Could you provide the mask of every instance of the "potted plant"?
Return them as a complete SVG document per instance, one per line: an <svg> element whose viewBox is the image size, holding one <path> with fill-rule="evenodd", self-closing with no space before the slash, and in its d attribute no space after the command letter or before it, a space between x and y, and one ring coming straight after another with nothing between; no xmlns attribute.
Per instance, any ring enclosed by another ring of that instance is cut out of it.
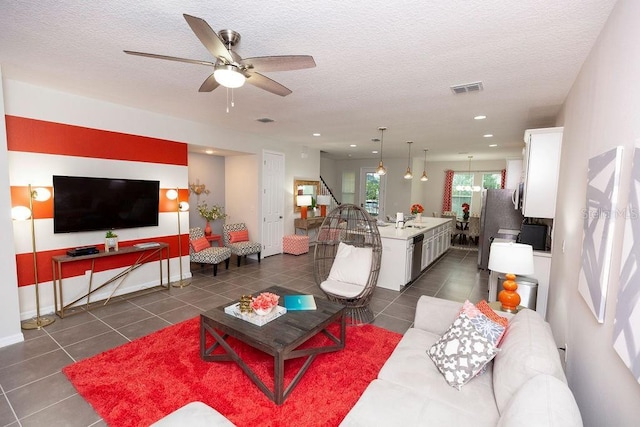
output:
<svg viewBox="0 0 640 427"><path fill-rule="evenodd" d="M105 252L109 252L112 249L116 251L118 251L118 235L113 232L112 230L108 230L106 233L105 238Z"/></svg>
<svg viewBox="0 0 640 427"><path fill-rule="evenodd" d="M198 205L198 211L201 216L206 220L205 235L211 235L211 231L210 222L219 219L223 219L228 216L223 211L224 207L213 205L210 209L206 202L202 202L202 203Z"/></svg>

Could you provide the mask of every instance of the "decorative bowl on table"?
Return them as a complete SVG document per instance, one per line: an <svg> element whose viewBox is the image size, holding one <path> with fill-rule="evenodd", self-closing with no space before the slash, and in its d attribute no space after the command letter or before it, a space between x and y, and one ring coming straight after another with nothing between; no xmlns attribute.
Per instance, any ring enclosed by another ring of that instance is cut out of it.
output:
<svg viewBox="0 0 640 427"><path fill-rule="evenodd" d="M251 307L257 315L266 315L270 313L278 304L279 296L275 294L267 292L263 292L256 297L254 297L251 303Z"/></svg>

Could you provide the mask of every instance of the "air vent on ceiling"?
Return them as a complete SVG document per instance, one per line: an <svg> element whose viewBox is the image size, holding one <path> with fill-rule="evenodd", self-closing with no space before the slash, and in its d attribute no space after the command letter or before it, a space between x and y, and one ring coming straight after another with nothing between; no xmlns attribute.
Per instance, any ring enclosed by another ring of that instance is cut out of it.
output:
<svg viewBox="0 0 640 427"><path fill-rule="evenodd" d="M474 82L472 83L463 84L459 85L455 85L450 87L451 89L454 94L460 94L473 92L477 92L483 90L483 86L482 82Z"/></svg>
<svg viewBox="0 0 640 427"><path fill-rule="evenodd" d="M267 117L263 118L260 118L256 120L262 123L270 123L274 122L274 120L269 118L265 118Z"/></svg>

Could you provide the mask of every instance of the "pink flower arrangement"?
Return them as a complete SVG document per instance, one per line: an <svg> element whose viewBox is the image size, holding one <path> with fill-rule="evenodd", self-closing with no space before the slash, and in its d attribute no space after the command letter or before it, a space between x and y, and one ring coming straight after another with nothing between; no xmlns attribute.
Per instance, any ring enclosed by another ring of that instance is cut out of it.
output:
<svg viewBox="0 0 640 427"><path fill-rule="evenodd" d="M470 207L468 203L463 203L461 206L464 213L468 213Z"/></svg>
<svg viewBox="0 0 640 427"><path fill-rule="evenodd" d="M277 305L279 300L279 296L275 294L267 292L263 292L256 297L254 297L251 303L251 307L255 310L269 310Z"/></svg>
<svg viewBox="0 0 640 427"><path fill-rule="evenodd" d="M413 204L410 209L411 214L423 213L424 209L421 205L416 203L417 204Z"/></svg>

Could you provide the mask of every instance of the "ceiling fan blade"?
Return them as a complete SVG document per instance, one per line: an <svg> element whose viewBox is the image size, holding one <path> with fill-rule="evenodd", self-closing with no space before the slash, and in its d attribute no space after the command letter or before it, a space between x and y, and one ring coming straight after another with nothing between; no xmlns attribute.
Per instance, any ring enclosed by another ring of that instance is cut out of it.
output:
<svg viewBox="0 0 640 427"><path fill-rule="evenodd" d="M195 64L209 66L215 66L215 64L211 62L207 61L195 60L176 57L156 54L147 53L132 51L124 50L125 53L132 55L140 56L158 59L168 60Z"/></svg>
<svg viewBox="0 0 640 427"><path fill-rule="evenodd" d="M199 89L199 92L210 92L217 88L220 84L215 80L213 72L202 84Z"/></svg>
<svg viewBox="0 0 640 427"><path fill-rule="evenodd" d="M202 43L213 56L229 63L233 62L233 58L217 34L211 28L207 22L200 18L185 14L182 14L192 30Z"/></svg>
<svg viewBox="0 0 640 427"><path fill-rule="evenodd" d="M286 96L293 92L284 86L265 76L261 74L253 72L254 73L246 73L247 77L247 82L257 87L267 91L281 96Z"/></svg>
<svg viewBox="0 0 640 427"><path fill-rule="evenodd" d="M270 56L246 58L243 61L245 65L253 67L256 71L264 72L297 70L299 69L312 68L316 66L315 62L312 56L306 55L284 55L282 56Z"/></svg>

